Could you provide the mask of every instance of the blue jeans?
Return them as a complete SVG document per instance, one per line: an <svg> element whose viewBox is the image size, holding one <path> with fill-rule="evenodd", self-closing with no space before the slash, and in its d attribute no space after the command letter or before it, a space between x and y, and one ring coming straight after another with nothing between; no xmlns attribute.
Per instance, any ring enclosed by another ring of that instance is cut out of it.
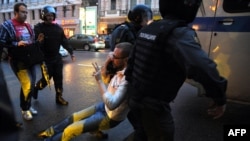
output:
<svg viewBox="0 0 250 141"><path fill-rule="evenodd" d="M25 111L30 109L31 103L31 97L33 93L36 79L36 70L35 65L31 66L27 66L22 62L14 60L10 60L10 64L13 71L19 81L21 85L20 96L20 107Z"/></svg>
<svg viewBox="0 0 250 141"><path fill-rule="evenodd" d="M101 130L105 130L109 129L118 125L121 121L115 121L109 118L105 110L105 106L103 102L97 104L82 110L74 113L69 117L65 119L59 123L47 129L46 132L52 132L53 136L46 140L55 141L68 141L74 137L79 135L83 133L96 131Z"/></svg>

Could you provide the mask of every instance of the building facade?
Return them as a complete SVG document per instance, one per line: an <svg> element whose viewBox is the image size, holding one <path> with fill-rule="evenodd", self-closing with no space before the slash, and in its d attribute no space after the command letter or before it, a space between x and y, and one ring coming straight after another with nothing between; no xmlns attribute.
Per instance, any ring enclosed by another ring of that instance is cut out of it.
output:
<svg viewBox="0 0 250 141"><path fill-rule="evenodd" d="M98 6L100 7L99 16L100 20L99 21L99 33L102 32L106 33L104 34L109 34L116 25L121 23L127 20L127 14L131 8L132 9L135 5L140 4L144 4L148 6L152 9L154 15L154 19L156 20L160 19L159 7L158 2L159 4L159 0L99 0L100 5Z"/></svg>
<svg viewBox="0 0 250 141"><path fill-rule="evenodd" d="M85 31L88 27L86 23L88 16L90 17L86 11L90 7L96 7L96 26L94 26L96 32L91 32L91 34L109 34L116 25L121 23L127 20L127 14L135 5L140 4L145 4L149 6L152 10L154 14L154 19L160 19L158 4L159 0L0 0L0 23L13 17L14 17L13 7L15 3L20 2L24 2L28 7L28 15L27 22L33 26L38 23L42 22L40 18L41 11L43 7L49 5L55 7L57 14L55 22L62 26L67 37L68 37L76 33L89 33Z"/></svg>

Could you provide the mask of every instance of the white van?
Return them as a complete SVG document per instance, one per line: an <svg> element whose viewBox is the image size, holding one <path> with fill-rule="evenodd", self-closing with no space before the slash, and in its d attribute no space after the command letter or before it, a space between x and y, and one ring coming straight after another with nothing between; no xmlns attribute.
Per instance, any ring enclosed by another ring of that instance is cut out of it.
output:
<svg viewBox="0 0 250 141"><path fill-rule="evenodd" d="M228 99L244 102L250 103L250 0L203 0L202 4L195 20L191 25L197 32L201 44L203 49L208 53L209 57L213 59L218 65L217 67L220 71L221 75L228 79L228 83L227 94Z"/></svg>

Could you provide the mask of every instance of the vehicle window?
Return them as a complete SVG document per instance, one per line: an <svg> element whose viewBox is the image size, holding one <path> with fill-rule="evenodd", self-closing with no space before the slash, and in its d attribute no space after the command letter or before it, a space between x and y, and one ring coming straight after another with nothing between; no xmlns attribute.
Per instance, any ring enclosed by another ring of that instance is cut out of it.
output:
<svg viewBox="0 0 250 141"><path fill-rule="evenodd" d="M89 37L85 35L84 36L83 38L86 39Z"/></svg>
<svg viewBox="0 0 250 141"><path fill-rule="evenodd" d="M91 40L95 39L91 36L87 36L87 38L89 38Z"/></svg>
<svg viewBox="0 0 250 141"><path fill-rule="evenodd" d="M237 13L246 12L250 12L250 0L224 0L223 4L223 8L226 12L231 13Z"/></svg>
<svg viewBox="0 0 250 141"><path fill-rule="evenodd" d="M78 36L74 35L68 39L71 39L69 40L73 39L77 39L77 37Z"/></svg>
<svg viewBox="0 0 250 141"><path fill-rule="evenodd" d="M79 35L77 39L84 39L84 36L80 35Z"/></svg>

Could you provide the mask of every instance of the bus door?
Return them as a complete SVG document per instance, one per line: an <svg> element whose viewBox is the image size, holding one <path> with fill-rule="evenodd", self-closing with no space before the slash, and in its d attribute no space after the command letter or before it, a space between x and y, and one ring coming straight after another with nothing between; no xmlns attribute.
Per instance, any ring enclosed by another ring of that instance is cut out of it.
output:
<svg viewBox="0 0 250 141"><path fill-rule="evenodd" d="M250 74L249 76L250 68L250 25L250 0L204 0L201 6L197 17L192 26L196 29L202 46L211 58L217 63L217 67L220 72L222 76L228 79L228 83L227 94L228 99L245 102L250 102L250 89L249 85L250 81Z"/></svg>

